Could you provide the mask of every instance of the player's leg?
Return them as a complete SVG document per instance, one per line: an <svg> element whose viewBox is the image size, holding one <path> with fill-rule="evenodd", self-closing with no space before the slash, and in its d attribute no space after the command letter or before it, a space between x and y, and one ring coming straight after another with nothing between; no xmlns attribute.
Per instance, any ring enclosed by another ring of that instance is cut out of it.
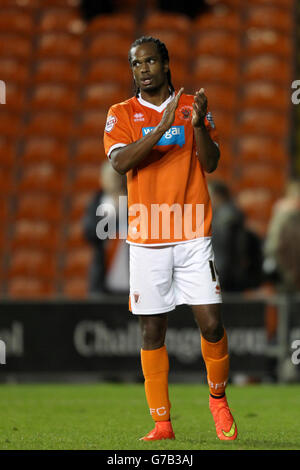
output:
<svg viewBox="0 0 300 470"><path fill-rule="evenodd" d="M202 337L201 344L203 357L206 365L208 381L210 392L210 409L217 410L221 407L223 412L218 414L215 420L216 413L212 410L215 421L223 425L226 417L232 420L226 420L225 426L218 431L220 426L216 424L219 439L232 439L236 437L236 425L232 428L233 420L228 407L225 394L225 389L228 377L229 367L229 358L226 332L223 325L221 311L222 298L218 275L215 269L211 238L205 237L186 244L178 245L175 249L174 274L174 287L176 304L188 304L192 307L196 321L200 329ZM231 423L228 431L228 423ZM224 429L226 434L221 433Z"/></svg>
<svg viewBox="0 0 300 470"><path fill-rule="evenodd" d="M152 440L157 440L175 437L172 428L170 420L170 405L168 389L168 384L169 362L167 350L165 344L165 338L168 319L166 314L160 314L156 315L139 315L142 337L141 361L143 373L145 381L145 392L147 401L151 415L155 423L155 428L141 440Z"/></svg>
<svg viewBox="0 0 300 470"><path fill-rule="evenodd" d="M234 440L237 436L237 427L229 408L225 394L225 390L228 379L229 367L229 358L227 336L222 321L220 304L210 304L208 305L198 305L192 306L195 319L201 332L201 341L202 355L206 366L207 374L207 379L210 393L209 406L214 419L217 435L222 440Z"/></svg>
<svg viewBox="0 0 300 470"><path fill-rule="evenodd" d="M156 248L148 248L136 246L130 246L130 301L132 313L138 315L141 328L142 341L141 356L142 369L145 381L145 393L151 415L155 423L155 428L142 440L157 440L175 437L173 432L170 420L170 404L168 392L168 383L169 363L167 350L165 344L165 338L167 327L167 313L175 308L175 301L173 293L172 280L173 259L171 247Z"/></svg>
<svg viewBox="0 0 300 470"><path fill-rule="evenodd" d="M225 388L227 383L229 370L229 357L226 331L225 331L222 320L220 304L210 304L206 305L194 305L192 308L196 322L201 332L201 345L203 358L206 366L209 389L212 396L221 397L225 395Z"/></svg>

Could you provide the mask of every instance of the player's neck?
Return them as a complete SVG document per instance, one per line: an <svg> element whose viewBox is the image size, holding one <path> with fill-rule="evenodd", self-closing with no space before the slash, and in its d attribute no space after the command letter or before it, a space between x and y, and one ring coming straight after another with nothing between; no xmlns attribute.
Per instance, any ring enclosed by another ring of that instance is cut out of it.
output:
<svg viewBox="0 0 300 470"><path fill-rule="evenodd" d="M171 91L168 85L158 90L156 90L152 92L153 93L149 92L141 91L140 94L141 98L146 101L156 106L160 106L162 103L168 99L171 93Z"/></svg>

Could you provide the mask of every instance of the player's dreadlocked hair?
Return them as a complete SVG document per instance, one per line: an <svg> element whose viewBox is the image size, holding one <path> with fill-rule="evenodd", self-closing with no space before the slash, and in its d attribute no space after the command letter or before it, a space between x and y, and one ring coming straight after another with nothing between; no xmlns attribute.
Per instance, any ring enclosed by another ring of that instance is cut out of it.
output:
<svg viewBox="0 0 300 470"><path fill-rule="evenodd" d="M151 42L155 44L160 55L161 59L163 63L168 62L169 62L169 55L168 50L164 43L160 41L160 40L150 36L143 36L133 42L130 47L128 55L128 59L131 66L132 65L131 58L131 51L133 47L139 46L145 43L149 43ZM167 78L169 86L171 92L174 92L174 87L171 80L171 73L169 69L167 73ZM134 83L134 88L135 96L138 96L140 91L135 82Z"/></svg>

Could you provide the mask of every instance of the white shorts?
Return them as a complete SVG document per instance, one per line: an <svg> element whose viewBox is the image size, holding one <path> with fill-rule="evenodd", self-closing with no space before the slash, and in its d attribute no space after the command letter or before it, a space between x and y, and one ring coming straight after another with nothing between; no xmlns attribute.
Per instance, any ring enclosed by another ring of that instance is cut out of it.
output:
<svg viewBox="0 0 300 470"><path fill-rule="evenodd" d="M212 247L211 237L206 237L183 243L154 247L148 247L130 244L130 309L134 315L156 314L168 312L174 310L176 306L181 304L194 305L222 303L221 291L218 276L215 268L214 255Z"/></svg>

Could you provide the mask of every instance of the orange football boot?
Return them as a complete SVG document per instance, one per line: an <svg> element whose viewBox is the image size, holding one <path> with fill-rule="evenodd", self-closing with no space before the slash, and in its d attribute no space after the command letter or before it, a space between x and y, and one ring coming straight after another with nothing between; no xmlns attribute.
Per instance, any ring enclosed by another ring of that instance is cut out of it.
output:
<svg viewBox="0 0 300 470"><path fill-rule="evenodd" d="M175 439L175 435L171 424L171 421L157 421L155 424L155 428L151 431L145 436L141 438L140 439L140 440L149 441L153 441L167 439Z"/></svg>
<svg viewBox="0 0 300 470"><path fill-rule="evenodd" d="M220 440L235 440L237 437L237 427L228 405L227 401L226 396L219 398L213 398L211 395L209 398L209 407L213 417L215 423L216 431L217 435Z"/></svg>

